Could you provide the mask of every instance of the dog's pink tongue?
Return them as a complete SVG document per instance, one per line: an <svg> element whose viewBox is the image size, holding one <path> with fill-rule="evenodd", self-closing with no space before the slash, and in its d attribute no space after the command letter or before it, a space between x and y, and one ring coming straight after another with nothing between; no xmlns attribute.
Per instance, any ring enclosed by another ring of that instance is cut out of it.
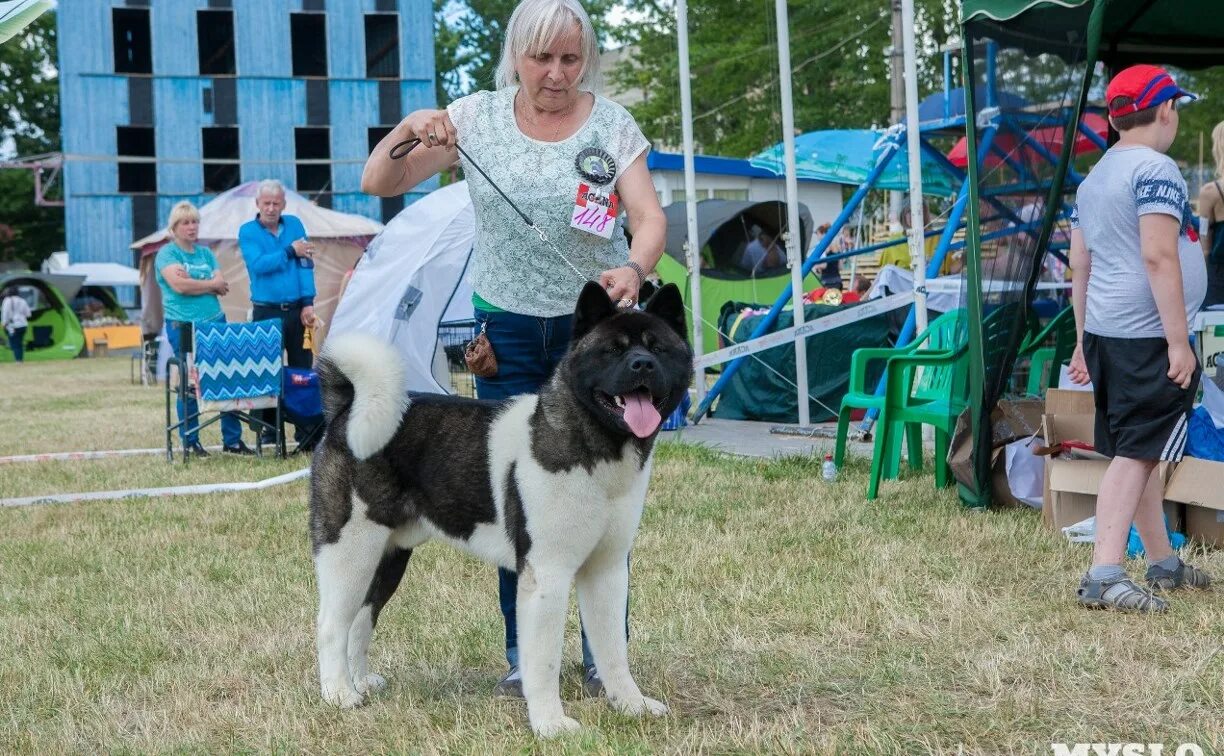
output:
<svg viewBox="0 0 1224 756"><path fill-rule="evenodd" d="M640 391L623 395L625 406L623 418L632 432L639 438L646 438L655 432L661 422L661 417L658 411L651 403L649 393L645 391Z"/></svg>

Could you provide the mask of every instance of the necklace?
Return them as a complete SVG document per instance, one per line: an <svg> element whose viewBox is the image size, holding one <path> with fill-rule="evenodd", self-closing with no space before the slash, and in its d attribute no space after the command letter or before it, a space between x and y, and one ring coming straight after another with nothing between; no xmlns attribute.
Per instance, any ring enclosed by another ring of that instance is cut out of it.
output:
<svg viewBox="0 0 1224 756"><path fill-rule="evenodd" d="M558 121L550 137L547 141L552 142L556 142L562 127L567 121L570 115L573 113L577 103L575 102L569 106L566 110L558 113ZM528 106L519 107L518 104L519 99L517 95L523 93L521 88L516 95L514 101L515 106L523 120L538 134L542 129L540 122L527 116Z"/></svg>

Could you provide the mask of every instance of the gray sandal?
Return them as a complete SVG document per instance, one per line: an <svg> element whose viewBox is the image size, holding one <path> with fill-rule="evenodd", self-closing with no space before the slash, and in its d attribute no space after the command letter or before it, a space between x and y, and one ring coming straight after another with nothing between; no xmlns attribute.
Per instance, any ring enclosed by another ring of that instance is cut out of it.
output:
<svg viewBox="0 0 1224 756"><path fill-rule="evenodd" d="M1155 565L1150 566L1146 571L1145 580L1154 591L1164 591L1180 589L1205 590L1210 587L1211 579L1208 574L1179 560L1179 565L1174 571Z"/></svg>
<svg viewBox="0 0 1224 756"><path fill-rule="evenodd" d="M1141 587L1128 577L1108 581L1092 580L1085 573L1077 593L1079 603L1090 608L1108 609L1146 613L1165 612L1168 608L1167 602Z"/></svg>

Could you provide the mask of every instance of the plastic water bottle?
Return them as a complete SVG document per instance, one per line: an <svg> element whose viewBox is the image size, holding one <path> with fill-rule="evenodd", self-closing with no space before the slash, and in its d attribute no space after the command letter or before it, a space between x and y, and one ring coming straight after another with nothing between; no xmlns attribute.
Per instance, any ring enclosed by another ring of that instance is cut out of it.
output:
<svg viewBox="0 0 1224 756"><path fill-rule="evenodd" d="M833 482L836 478L837 472L837 468L834 462L832 454L826 454L822 466L822 479L827 482Z"/></svg>

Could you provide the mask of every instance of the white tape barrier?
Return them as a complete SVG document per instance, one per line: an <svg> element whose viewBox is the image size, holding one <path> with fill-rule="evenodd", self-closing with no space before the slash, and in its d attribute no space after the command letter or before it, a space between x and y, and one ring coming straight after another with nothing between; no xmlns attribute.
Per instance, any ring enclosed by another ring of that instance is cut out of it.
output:
<svg viewBox="0 0 1224 756"><path fill-rule="evenodd" d="M41 504L57 504L99 500L108 500L149 497L178 496L236 492L259 490L292 482L308 476L311 470L307 468L260 481L252 482L220 483L158 488L43 495L19 498L0 499L0 507L20 507Z"/></svg>
<svg viewBox="0 0 1224 756"><path fill-rule="evenodd" d="M701 356L694 361L695 368L707 367L752 354L872 317L912 304L915 298L912 291L867 301L851 308L804 323L797 327L793 327L762 336L754 340L733 345Z"/></svg>
<svg viewBox="0 0 1224 756"><path fill-rule="evenodd" d="M159 448L93 451L59 452L53 452L25 455L17 455L0 457L0 465L9 464L54 461L71 461L105 459L138 456L164 455L166 451L164 447ZM223 446L217 445L205 447L208 452L221 451ZM287 448L294 448L297 442L287 442ZM175 447L176 457L181 454L181 449ZM274 451L274 445L265 445L269 449Z"/></svg>

